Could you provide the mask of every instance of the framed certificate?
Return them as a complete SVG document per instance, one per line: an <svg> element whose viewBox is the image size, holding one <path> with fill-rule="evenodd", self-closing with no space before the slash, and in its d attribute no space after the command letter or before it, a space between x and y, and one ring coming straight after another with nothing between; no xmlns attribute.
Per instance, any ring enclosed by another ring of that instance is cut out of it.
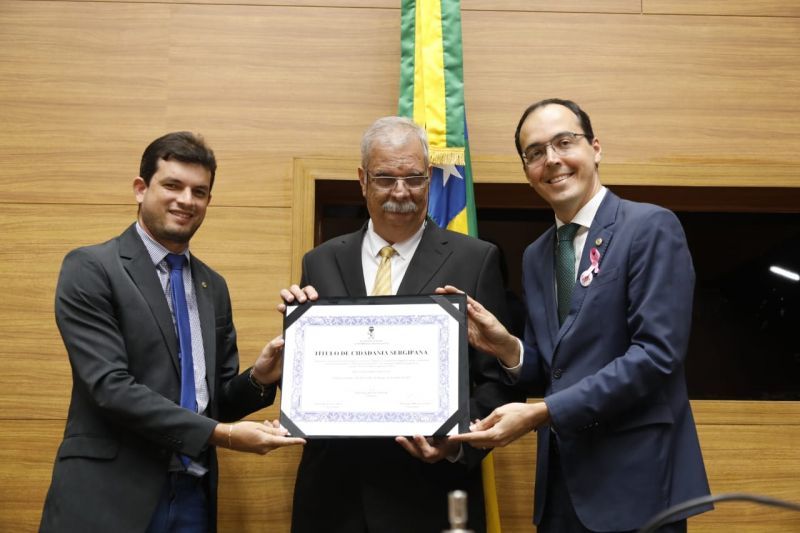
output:
<svg viewBox="0 0 800 533"><path fill-rule="evenodd" d="M316 301L288 307L284 319L284 354L280 422L293 436L308 437L444 436L468 431L469 418L468 368L466 324L466 297L462 295L435 295L387 296L356 298L322 298Z"/></svg>

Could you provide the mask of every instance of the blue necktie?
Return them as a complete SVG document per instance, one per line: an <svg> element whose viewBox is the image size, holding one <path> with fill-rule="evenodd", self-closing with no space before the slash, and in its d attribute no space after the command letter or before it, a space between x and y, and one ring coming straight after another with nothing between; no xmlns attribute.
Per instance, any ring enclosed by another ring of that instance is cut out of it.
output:
<svg viewBox="0 0 800 533"><path fill-rule="evenodd" d="M191 330L182 272L187 260L184 255L168 254L165 259L170 267L170 281L172 305L178 332L179 348L179 357L181 365L181 387L180 406L195 412L197 411L192 350Z"/></svg>
<svg viewBox="0 0 800 533"><path fill-rule="evenodd" d="M571 296L576 282L575 267L575 254L573 240L580 226L578 223L571 223L560 226L557 231L556 278L559 324L562 325L568 314L571 302Z"/></svg>

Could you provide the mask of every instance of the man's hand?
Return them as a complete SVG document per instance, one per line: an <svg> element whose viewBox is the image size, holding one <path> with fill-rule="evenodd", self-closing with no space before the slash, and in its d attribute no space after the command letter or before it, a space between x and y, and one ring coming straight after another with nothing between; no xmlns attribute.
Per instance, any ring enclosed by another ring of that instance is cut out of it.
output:
<svg viewBox="0 0 800 533"><path fill-rule="evenodd" d="M315 288L311 285L301 288L295 284L286 289L281 289L280 294L283 301L277 306L277 310L281 313L285 313L286 309L286 304L296 303L301 304L309 300L313 301L318 299L318 294Z"/></svg>
<svg viewBox="0 0 800 533"><path fill-rule="evenodd" d="M467 294L468 332L468 341L475 349L498 358L508 368L516 367L519 363L520 357L520 344L517 338L510 334L498 319L478 302ZM453 286L448 285L434 290L438 294L464 294L461 290Z"/></svg>
<svg viewBox="0 0 800 533"><path fill-rule="evenodd" d="M279 380L282 374L283 352L284 341L282 337L278 336L265 345L255 363L252 372L252 377L261 384L266 386Z"/></svg>
<svg viewBox="0 0 800 533"><path fill-rule="evenodd" d="M472 424L470 433L450 436L451 441L468 443L477 448L503 447L523 436L529 432L549 423L550 419L548 409L544 401L532 404L522 403L511 403L498 407L487 417Z"/></svg>
<svg viewBox="0 0 800 533"><path fill-rule="evenodd" d="M411 440L401 436L396 437L395 441L399 444L411 455L427 463L435 463L447 457L454 457L458 454L459 448L459 444L451 441L446 437L433 437L427 438L416 434Z"/></svg>
<svg viewBox="0 0 800 533"><path fill-rule="evenodd" d="M244 421L233 424L218 424L215 428L209 441L213 445L243 452L255 453L263 455L279 447L302 444L306 443L305 439L288 437L288 431L280 427L279 422L276 420L272 422L267 421L263 423Z"/></svg>

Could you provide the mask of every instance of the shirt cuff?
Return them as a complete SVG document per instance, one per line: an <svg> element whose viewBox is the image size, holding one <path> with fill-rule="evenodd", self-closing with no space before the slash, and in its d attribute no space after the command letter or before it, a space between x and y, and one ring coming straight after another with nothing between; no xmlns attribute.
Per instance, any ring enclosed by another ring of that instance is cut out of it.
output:
<svg viewBox="0 0 800 533"><path fill-rule="evenodd" d="M463 444L459 445L458 453L454 455L450 455L446 456L446 459L451 463L456 463L461 461L461 460L464 456L463 448Z"/></svg>
<svg viewBox="0 0 800 533"><path fill-rule="evenodd" d="M517 340L519 347L519 361L517 365L513 367L507 367L498 359L499 364L507 374L513 381L517 381L520 375L524 359L524 347L522 342L518 337Z"/></svg>

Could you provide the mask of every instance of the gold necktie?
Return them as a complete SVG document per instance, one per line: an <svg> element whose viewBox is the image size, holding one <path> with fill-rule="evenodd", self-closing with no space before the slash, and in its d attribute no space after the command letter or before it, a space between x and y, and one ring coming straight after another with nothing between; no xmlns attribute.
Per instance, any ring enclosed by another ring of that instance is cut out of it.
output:
<svg viewBox="0 0 800 533"><path fill-rule="evenodd" d="M381 261L378 268L373 289L371 295L392 295L391 268L391 257L395 254L395 249L390 246L386 246L381 249L379 253L381 257Z"/></svg>

